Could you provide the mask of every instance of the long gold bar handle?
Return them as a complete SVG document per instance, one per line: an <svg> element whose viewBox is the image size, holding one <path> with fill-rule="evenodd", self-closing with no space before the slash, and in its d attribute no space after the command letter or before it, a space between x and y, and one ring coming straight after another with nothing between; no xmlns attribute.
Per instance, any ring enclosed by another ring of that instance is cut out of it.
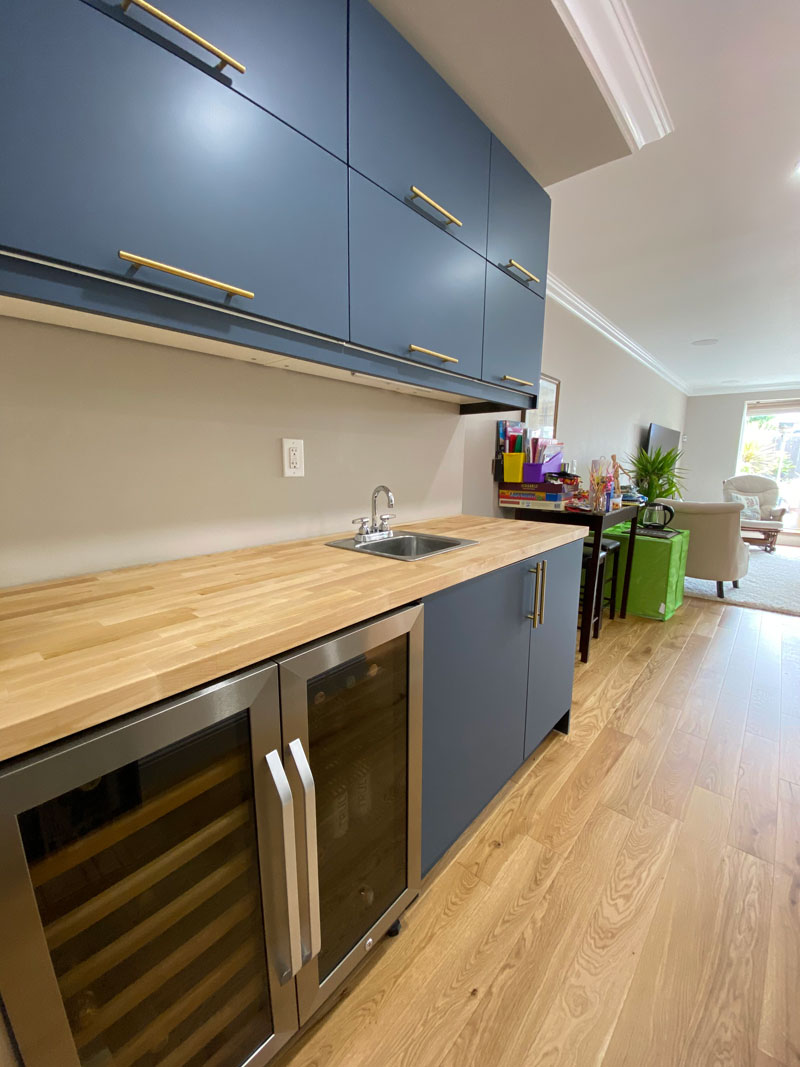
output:
<svg viewBox="0 0 800 1067"><path fill-rule="evenodd" d="M502 380L507 381L513 382L524 386L533 387L534 383L529 381L512 376L507 375L503 375Z"/></svg>
<svg viewBox="0 0 800 1067"><path fill-rule="evenodd" d="M540 283L540 279L514 259L510 259L506 265L507 266L515 269L523 274L529 279L537 283Z"/></svg>
<svg viewBox="0 0 800 1067"><path fill-rule="evenodd" d="M246 72L246 67L214 45L145 0L122 0L121 7L122 11L126 12L131 3L158 19L192 41L208 51L220 60L217 69L222 71L228 64L242 74Z"/></svg>
<svg viewBox="0 0 800 1067"><path fill-rule="evenodd" d="M529 573L536 575L535 579L533 601L534 610L532 614L528 613L527 618L532 620L533 629L537 628L540 620L538 612L539 592L540 585L541 563L537 563L535 568L529 568Z"/></svg>
<svg viewBox="0 0 800 1067"><path fill-rule="evenodd" d="M542 572L542 581L539 608L539 624L543 624L544 620L547 576L547 559L541 562Z"/></svg>
<svg viewBox="0 0 800 1067"><path fill-rule="evenodd" d="M445 216L449 223L462 227L463 223L456 217L422 191L417 186L410 186L411 195L410 199L420 198L430 206L440 213Z"/></svg>
<svg viewBox="0 0 800 1067"><path fill-rule="evenodd" d="M426 348L411 344L409 344L408 349L409 352L416 352L432 356L449 363L458 363L459 359Z"/></svg>
<svg viewBox="0 0 800 1067"><path fill-rule="evenodd" d="M131 263L138 267L147 267L167 273L184 279L196 282L219 289L229 294L242 296L251 299L255 298L253 292L231 285L191 272L121 250L117 253L121 259Z"/></svg>

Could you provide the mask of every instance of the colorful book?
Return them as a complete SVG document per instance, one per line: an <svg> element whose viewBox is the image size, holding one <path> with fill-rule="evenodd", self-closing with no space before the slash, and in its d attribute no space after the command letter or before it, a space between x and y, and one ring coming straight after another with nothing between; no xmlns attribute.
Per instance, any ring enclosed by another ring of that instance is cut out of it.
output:
<svg viewBox="0 0 800 1067"><path fill-rule="evenodd" d="M567 510L568 502L558 502L542 501L523 499L502 499L498 501L499 507L541 510L549 510L562 511Z"/></svg>
<svg viewBox="0 0 800 1067"><path fill-rule="evenodd" d="M518 493L511 491L504 491L502 489L499 493L499 499L525 499L534 501L551 502L564 502L573 499L574 494L565 495L561 494L529 493Z"/></svg>
<svg viewBox="0 0 800 1067"><path fill-rule="evenodd" d="M554 494L570 492L574 492L575 486L560 482L501 482L499 487L503 490L509 490L525 492L540 492Z"/></svg>

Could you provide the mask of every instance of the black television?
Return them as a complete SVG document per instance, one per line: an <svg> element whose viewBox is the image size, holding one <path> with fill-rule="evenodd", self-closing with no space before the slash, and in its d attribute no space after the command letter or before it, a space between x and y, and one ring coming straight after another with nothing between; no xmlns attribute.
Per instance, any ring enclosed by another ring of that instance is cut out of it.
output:
<svg viewBox="0 0 800 1067"><path fill-rule="evenodd" d="M681 441L681 431L668 428L655 423L651 423L648 431L646 447L648 454L652 455L655 451L659 447L663 453L673 448L680 449Z"/></svg>

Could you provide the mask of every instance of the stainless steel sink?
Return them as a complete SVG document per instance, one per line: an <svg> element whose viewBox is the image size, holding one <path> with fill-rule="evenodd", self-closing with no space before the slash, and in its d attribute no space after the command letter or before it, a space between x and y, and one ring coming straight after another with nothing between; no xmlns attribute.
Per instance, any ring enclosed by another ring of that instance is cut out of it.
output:
<svg viewBox="0 0 800 1067"><path fill-rule="evenodd" d="M373 541L358 543L353 537L326 543L330 546L366 554L409 561L415 561L478 543L473 540L460 539L419 532L395 530L391 536Z"/></svg>

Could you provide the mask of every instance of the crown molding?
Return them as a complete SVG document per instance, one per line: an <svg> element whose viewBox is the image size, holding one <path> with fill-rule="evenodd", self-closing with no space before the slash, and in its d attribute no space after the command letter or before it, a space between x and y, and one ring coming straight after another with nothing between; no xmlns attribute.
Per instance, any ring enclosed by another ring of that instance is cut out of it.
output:
<svg viewBox="0 0 800 1067"><path fill-rule="evenodd" d="M708 383L691 385L670 371L654 356L631 338L556 276L548 272L546 295L569 311L687 396L703 396L739 394L752 400L758 399L757 394L767 394L771 399L777 393L796 391L800 394L800 379L781 382L745 382L727 385L712 382Z"/></svg>
<svg viewBox="0 0 800 1067"><path fill-rule="evenodd" d="M783 382L774 382L770 383L758 382L751 383L745 382L724 386L712 383L692 387L689 391L689 396L704 396L737 394L754 401L761 399L784 399L774 394L795 392L800 396L800 379ZM754 394L768 394L760 398ZM794 399L793 396L786 399Z"/></svg>
<svg viewBox="0 0 800 1067"><path fill-rule="evenodd" d="M686 383L667 369L660 361L625 333L556 276L548 272L546 294L608 339L681 392L688 395L690 391Z"/></svg>
<svg viewBox="0 0 800 1067"><path fill-rule="evenodd" d="M585 62L632 151L658 140L673 131L674 126L645 49L625 0L551 0Z"/></svg>

